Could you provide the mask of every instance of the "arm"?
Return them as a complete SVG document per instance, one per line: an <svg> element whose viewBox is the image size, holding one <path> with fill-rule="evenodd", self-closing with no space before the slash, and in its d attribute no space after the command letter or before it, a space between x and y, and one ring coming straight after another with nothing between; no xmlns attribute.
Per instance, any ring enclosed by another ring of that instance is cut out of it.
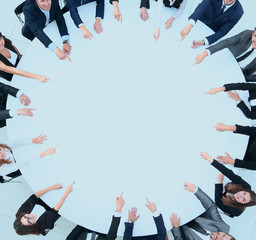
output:
<svg viewBox="0 0 256 240"><path fill-rule="evenodd" d="M39 198L46 193L52 190L56 190L62 188L62 184L58 183L56 184L55 184L47 188L41 190L35 193L35 195L38 199Z"/></svg>
<svg viewBox="0 0 256 240"><path fill-rule="evenodd" d="M231 84L226 84L224 85L225 89L225 91L239 90L246 91L246 90L251 91L256 91L256 84L252 83L229 83Z"/></svg>
<svg viewBox="0 0 256 240"><path fill-rule="evenodd" d="M17 93L18 93L19 89L13 87L2 83L0 81L0 92L1 92L12 95L14 97L16 97Z"/></svg>
<svg viewBox="0 0 256 240"><path fill-rule="evenodd" d="M10 110L0 110L0 120L4 120L7 119L12 118L10 115Z"/></svg>
<svg viewBox="0 0 256 240"><path fill-rule="evenodd" d="M244 101L241 100L237 105L237 106L243 113L247 118L252 119L256 119L256 111L251 111L248 107L244 102Z"/></svg>
<svg viewBox="0 0 256 240"><path fill-rule="evenodd" d="M234 167L243 168L251 170L256 170L256 161L245 161L237 159L235 159Z"/></svg>
<svg viewBox="0 0 256 240"><path fill-rule="evenodd" d="M76 6L75 0L67 0L66 3L68 8L70 12L70 15L76 26L79 27L80 24L83 24L83 22L80 17Z"/></svg>
<svg viewBox="0 0 256 240"><path fill-rule="evenodd" d="M59 211L65 201L68 196L73 190L73 186L74 182L72 184L67 187L64 194L57 204L54 206L54 210L57 211Z"/></svg>
<svg viewBox="0 0 256 240"><path fill-rule="evenodd" d="M59 3L58 1L52 1L52 4L53 2L56 10L55 19L60 33L61 37L66 36L70 35L68 33L68 32L64 17L63 16L63 15L60 8Z"/></svg>
<svg viewBox="0 0 256 240"><path fill-rule="evenodd" d="M160 216L154 217L153 216L157 230L157 240L165 240L166 238L166 230L163 219L162 214L158 215Z"/></svg>
<svg viewBox="0 0 256 240"><path fill-rule="evenodd" d="M197 7L189 18L189 20L191 19L195 21L195 22L204 14L207 9L211 7L211 0L203 0Z"/></svg>
<svg viewBox="0 0 256 240"><path fill-rule="evenodd" d="M116 0L110 0L110 2L113 6L113 14L114 18L121 22L122 24L122 16L120 12L118 2L120 1Z"/></svg>
<svg viewBox="0 0 256 240"><path fill-rule="evenodd" d="M104 19L104 14L105 4L104 0L96 0L97 3L96 8L96 18L99 17L102 19Z"/></svg>
<svg viewBox="0 0 256 240"><path fill-rule="evenodd" d="M125 222L125 230L123 238L123 240L132 240L132 236L134 224L134 222L130 223L131 222Z"/></svg>
<svg viewBox="0 0 256 240"><path fill-rule="evenodd" d="M16 216L16 218L20 216L22 214L26 213L30 213L33 209L35 205L37 202L37 196L36 198L35 194L34 194L30 196L21 206L18 210L15 216Z"/></svg>
<svg viewBox="0 0 256 240"><path fill-rule="evenodd" d="M245 75L245 78L246 82L256 82L256 75Z"/></svg>
<svg viewBox="0 0 256 240"><path fill-rule="evenodd" d="M255 137L256 133L256 127L243 126L235 124L237 125L235 125L236 127L236 131L233 132L236 133L246 135Z"/></svg>
<svg viewBox="0 0 256 240"><path fill-rule="evenodd" d="M150 5L149 0L141 0L140 8L144 8L149 9L150 7Z"/></svg>
<svg viewBox="0 0 256 240"><path fill-rule="evenodd" d="M206 210L207 210L214 205L215 205L212 199L198 187L197 191L194 193L195 195L201 203L205 209Z"/></svg>
<svg viewBox="0 0 256 240"><path fill-rule="evenodd" d="M180 15L182 15L183 12L185 8L188 1L189 0L183 0L183 1L180 5L180 6L176 11L173 16L175 18L173 19L177 19Z"/></svg>

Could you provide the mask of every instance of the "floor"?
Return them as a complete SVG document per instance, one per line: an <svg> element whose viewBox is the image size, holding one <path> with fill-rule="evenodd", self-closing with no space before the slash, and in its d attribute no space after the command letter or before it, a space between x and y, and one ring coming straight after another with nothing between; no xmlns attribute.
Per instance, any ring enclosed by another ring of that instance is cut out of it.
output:
<svg viewBox="0 0 256 240"><path fill-rule="evenodd" d="M18 182L9 183L0 185L0 191L1 195L0 202L0 225L2 226L0 236L1 239L15 240L20 238L25 239L37 239L42 237L29 236L21 237L16 234L12 226L15 214L20 205L20 202L27 199L32 193L32 191L23 177L15 179ZM14 45L18 48L23 55L30 42L23 37L20 32L22 26L15 15L13 11L24 0L1 0L0 17L0 21L1 25L0 30L4 35L12 40ZM237 240L256 240L256 208L254 207L246 210L244 214L238 218L232 219L222 215L224 220L231 226L231 233L235 236ZM255 21L250 21L255 18L254 10L256 9L256 0L240 0L245 12L244 16L236 26L229 34L229 37L245 29L253 29L255 26ZM60 240L65 238L75 225L69 221L61 217L57 222L55 228L43 239L54 240ZM248 172L241 169L240 173L246 176L246 181L255 182L255 172ZM200 1L196 0L191 0L191 7L190 12L195 8ZM0 134L0 140L6 137L3 130L3 133L1 129ZM8 25L3 23L8 19ZM173 239L169 232L170 239Z"/></svg>

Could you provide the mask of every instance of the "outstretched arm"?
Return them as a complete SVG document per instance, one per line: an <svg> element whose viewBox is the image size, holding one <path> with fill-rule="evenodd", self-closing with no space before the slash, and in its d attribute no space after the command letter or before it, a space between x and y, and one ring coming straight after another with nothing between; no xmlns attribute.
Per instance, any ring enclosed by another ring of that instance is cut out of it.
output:
<svg viewBox="0 0 256 240"><path fill-rule="evenodd" d="M46 193L52 190L56 190L62 188L62 184L58 183L56 184L55 184L47 188L41 190L35 193L36 197L39 198Z"/></svg>
<svg viewBox="0 0 256 240"><path fill-rule="evenodd" d="M74 182L72 184L67 187L64 194L57 204L54 206L54 209L57 211L59 211L65 201L68 196L73 190L73 186Z"/></svg>

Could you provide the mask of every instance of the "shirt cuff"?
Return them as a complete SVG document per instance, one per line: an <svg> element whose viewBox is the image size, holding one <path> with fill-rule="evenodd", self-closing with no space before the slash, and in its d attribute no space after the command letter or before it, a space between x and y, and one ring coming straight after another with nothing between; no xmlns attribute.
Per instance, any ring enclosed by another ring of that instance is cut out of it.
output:
<svg viewBox="0 0 256 240"><path fill-rule="evenodd" d="M207 39L208 38L204 38L203 40L205 43L205 45L209 45L209 43Z"/></svg>
<svg viewBox="0 0 256 240"><path fill-rule="evenodd" d="M102 18L100 17L96 17L96 19L98 19L102 20Z"/></svg>
<svg viewBox="0 0 256 240"><path fill-rule="evenodd" d="M236 101L237 105L241 102L241 98L240 100Z"/></svg>
<svg viewBox="0 0 256 240"><path fill-rule="evenodd" d="M211 53L207 48L206 50L208 54L209 57L211 54Z"/></svg>
<svg viewBox="0 0 256 240"><path fill-rule="evenodd" d="M193 193L195 194L198 190L198 187L196 187L196 189Z"/></svg>
<svg viewBox="0 0 256 240"><path fill-rule="evenodd" d="M114 215L116 217L121 217L121 212L115 212Z"/></svg>
<svg viewBox="0 0 256 240"><path fill-rule="evenodd" d="M82 23L78 25L79 29L81 26L84 26L84 23Z"/></svg>
<svg viewBox="0 0 256 240"><path fill-rule="evenodd" d="M153 217L157 217L161 214L157 211L153 212L152 213Z"/></svg>
<svg viewBox="0 0 256 240"><path fill-rule="evenodd" d="M9 114L11 117L18 116L18 112L17 114L18 109L17 109L13 108L15 109L10 109L9 112Z"/></svg>
<svg viewBox="0 0 256 240"><path fill-rule="evenodd" d="M52 42L52 43L48 45L48 47L51 51L55 51L53 50L58 46L56 44Z"/></svg>
<svg viewBox="0 0 256 240"><path fill-rule="evenodd" d="M189 19L188 23L192 25L193 27L195 25L195 21L193 19Z"/></svg>
<svg viewBox="0 0 256 240"><path fill-rule="evenodd" d="M65 35L61 37L62 41L66 41L65 40L69 41L69 35Z"/></svg>

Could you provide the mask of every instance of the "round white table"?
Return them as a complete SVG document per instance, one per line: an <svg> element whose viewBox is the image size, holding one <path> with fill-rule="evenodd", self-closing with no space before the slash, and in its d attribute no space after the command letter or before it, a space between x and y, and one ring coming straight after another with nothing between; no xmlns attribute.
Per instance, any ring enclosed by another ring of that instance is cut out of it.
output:
<svg viewBox="0 0 256 240"><path fill-rule="evenodd" d="M205 211L193 194L183 190L183 179L190 181L199 186L210 196L214 196L214 185L218 172L199 156L198 149L209 152L213 157L226 151L233 156L243 158L249 137L235 135L229 132L223 133L218 132L212 127L218 123L249 125L249 122L235 106L235 102L222 93L212 96L203 94L212 87L222 86L224 83L244 81L240 69L232 55L227 49L208 57L201 65L192 66L196 56L203 48L195 49L190 48L192 41L201 39L212 32L199 21L189 35L181 43L179 32L187 24L188 10L174 22L173 27L167 31L163 25L173 10L164 8L160 40L156 44L153 38L156 10L155 3L151 3L150 18L144 23L139 17L139 5L137 0L120 1L120 9L123 16L122 24L113 19L111 6L106 0L105 18L102 22L104 32L99 35L93 32L95 9L95 2L79 8L80 15L94 36L93 41L83 39L80 29L76 28L68 12L65 17L69 32L72 49L70 57L72 61L61 61L37 40L32 42L19 64L19 68L51 77L52 82L42 84L36 81L15 76L12 82L31 98L31 106L37 109L33 118L17 117L7 121L9 138L34 137L41 133L47 134L48 140L42 145L32 145L19 148L14 151L15 159L19 162L32 153L39 153L53 146L59 144L56 154L42 159L21 169L23 175L35 192L57 182L63 182L64 190L49 192L41 198L53 207L62 195L67 185L75 181L74 190L60 210L61 215L74 222L99 232L107 233L115 207L115 197L124 192L125 203L118 235L123 235L124 227L123 221L127 221L127 210L136 205L141 216L134 226L133 236L155 234L156 230L152 215L145 205L147 197L156 203L158 210L162 213L167 230L171 228L169 217L174 211L180 216L182 225ZM61 41L55 21L44 30L56 44L61 46ZM22 107L16 99L8 98L8 107Z"/></svg>

